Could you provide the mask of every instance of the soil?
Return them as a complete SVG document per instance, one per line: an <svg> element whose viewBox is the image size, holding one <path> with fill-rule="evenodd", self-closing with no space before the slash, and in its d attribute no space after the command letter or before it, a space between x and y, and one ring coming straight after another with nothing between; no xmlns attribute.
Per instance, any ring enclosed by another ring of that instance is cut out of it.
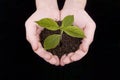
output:
<svg viewBox="0 0 120 80"><path fill-rule="evenodd" d="M46 50L52 53L53 55L57 55L60 59L62 55L67 54L71 52L76 52L74 51L78 50L80 43L81 45L81 40L83 39L79 38L75 38L70 36L63 32L62 39L60 42L60 44L55 48L50 50ZM43 45L45 38L50 35L55 34L60 34L60 30L54 31L52 31L45 29L41 32L40 36L40 40L42 41L40 41L42 45ZM61 21L56 22L59 24L57 25L61 25Z"/></svg>

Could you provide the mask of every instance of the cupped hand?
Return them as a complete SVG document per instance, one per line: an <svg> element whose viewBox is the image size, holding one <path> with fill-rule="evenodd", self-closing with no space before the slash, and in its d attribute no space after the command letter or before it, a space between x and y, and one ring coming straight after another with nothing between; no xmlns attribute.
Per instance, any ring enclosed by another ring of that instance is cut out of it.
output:
<svg viewBox="0 0 120 80"><path fill-rule="evenodd" d="M59 21L59 11L58 10L46 9L38 9L40 10L36 10L28 19L25 24L26 30L26 37L29 43L31 44L33 51L46 61L50 63L51 64L55 65L59 65L59 60L57 56L55 55L53 55L49 52L45 50L44 49L41 44L40 41L40 40L39 36L41 32L43 29L43 28L38 26L35 22L36 21L37 21L43 18L51 18L57 21Z"/></svg>
<svg viewBox="0 0 120 80"><path fill-rule="evenodd" d="M60 61L60 65L63 66L66 64L68 64L72 62L80 60L82 58L87 54L89 47L93 40L94 36L95 29L96 27L95 23L92 19L87 13L84 9L79 10L69 9L65 9L61 10L61 19L62 21L64 17L68 15L74 15L74 25L75 25L83 29L84 32L86 37L83 39L81 44L80 45L78 50L74 52L72 52L67 55L63 55Z"/></svg>

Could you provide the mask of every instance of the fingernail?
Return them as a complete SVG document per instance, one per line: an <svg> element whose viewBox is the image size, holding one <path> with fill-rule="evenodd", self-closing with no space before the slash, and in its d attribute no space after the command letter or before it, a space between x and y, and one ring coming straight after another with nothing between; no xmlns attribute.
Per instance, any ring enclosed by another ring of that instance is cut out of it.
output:
<svg viewBox="0 0 120 80"><path fill-rule="evenodd" d="M47 54L46 53L45 58L49 60L50 58L51 60L51 55Z"/></svg>
<svg viewBox="0 0 120 80"><path fill-rule="evenodd" d="M62 61L66 64L68 64L70 62L69 58L66 58Z"/></svg>
<svg viewBox="0 0 120 80"><path fill-rule="evenodd" d="M77 61L75 56L73 55L71 58L72 61Z"/></svg>
<svg viewBox="0 0 120 80"><path fill-rule="evenodd" d="M56 55L54 56L56 60L56 64L54 65L59 66L59 60L57 56Z"/></svg>
<svg viewBox="0 0 120 80"><path fill-rule="evenodd" d="M89 47L82 46L81 50L85 53L86 51L87 53L88 48Z"/></svg>
<svg viewBox="0 0 120 80"><path fill-rule="evenodd" d="M38 45L33 45L32 47L35 52L38 48Z"/></svg>
<svg viewBox="0 0 120 80"><path fill-rule="evenodd" d="M55 58L53 58L49 61L53 64L56 64L56 62Z"/></svg>

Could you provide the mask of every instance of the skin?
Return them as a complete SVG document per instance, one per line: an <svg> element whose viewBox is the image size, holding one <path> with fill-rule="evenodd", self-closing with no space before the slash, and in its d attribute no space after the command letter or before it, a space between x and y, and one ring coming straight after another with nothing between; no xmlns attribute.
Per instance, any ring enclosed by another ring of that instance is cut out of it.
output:
<svg viewBox="0 0 120 80"><path fill-rule="evenodd" d="M58 8L57 3L56 1L52 2L52 6L51 3L51 1L49 0L36 0L36 8L37 8L35 12L29 17L25 24L26 28L26 37L28 41L31 45L34 52L46 61L50 63L51 64L55 65L59 65L59 60L57 56L53 55L49 52L48 52L45 50L44 49L41 45L39 37L40 34L43 29L43 28L38 26L38 25L34 22L39 20L43 18L44 18L48 17L46 18L51 18L58 21L60 19L59 16L59 12Z"/></svg>
<svg viewBox="0 0 120 80"><path fill-rule="evenodd" d="M94 36L95 27L96 27L95 23L92 19L87 13L84 8L85 8L86 2L86 0L66 0L65 4L62 10L61 11L61 19L62 21L64 17L68 15L74 15L74 25L75 25L83 29L86 37L82 40L82 44L80 45L78 50L74 52L72 52L67 55L63 55L60 61L60 65L63 66L66 64L68 64L72 62L77 61L84 57L87 53L90 45L92 43Z"/></svg>
<svg viewBox="0 0 120 80"><path fill-rule="evenodd" d="M66 0L65 4L62 10L60 11L58 10L57 1L58 0L52 0L54 1L48 0L36 0L36 10L28 19L25 24L26 28L26 37L29 43L31 44L33 51L46 61L50 63L51 64L58 66L59 65L63 66L65 65L79 60L87 54L89 47L93 40L95 28L96 27L95 23L92 19L87 13L84 9L86 4L86 0ZM39 37L40 34L43 29L42 27L38 27L38 25L34 22L44 18L51 18L57 21L62 20L63 20L64 17L68 15L74 15L74 25L78 26L84 30L86 36L83 40L81 45L80 45L78 50L76 52L72 52L67 55L63 55L61 59L59 61L59 58L57 56L53 55L49 52L48 52L42 47L40 42Z"/></svg>

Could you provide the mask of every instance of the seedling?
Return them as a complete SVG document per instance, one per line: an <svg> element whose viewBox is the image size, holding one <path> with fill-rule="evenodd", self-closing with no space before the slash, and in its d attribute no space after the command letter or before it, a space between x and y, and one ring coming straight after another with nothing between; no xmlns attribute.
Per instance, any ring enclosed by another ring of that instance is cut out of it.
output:
<svg viewBox="0 0 120 80"><path fill-rule="evenodd" d="M60 30L60 34L53 34L47 37L44 41L44 42L43 46L45 50L53 49L59 45L59 44L62 39L63 32L64 32L68 35L72 37L79 38L84 38L85 37L84 33L82 29L78 27L73 25L74 20L74 16L73 15L69 15L65 17L62 21L62 25L59 26L53 19L49 18L44 18L38 21L35 22L41 27L43 27L49 30L54 31Z"/></svg>

